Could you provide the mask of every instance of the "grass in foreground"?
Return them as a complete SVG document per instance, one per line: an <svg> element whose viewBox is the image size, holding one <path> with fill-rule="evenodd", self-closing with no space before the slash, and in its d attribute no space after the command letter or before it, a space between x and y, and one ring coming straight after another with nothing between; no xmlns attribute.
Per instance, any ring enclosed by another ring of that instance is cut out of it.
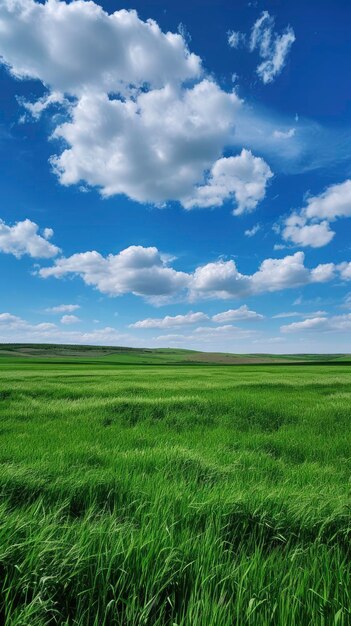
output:
<svg viewBox="0 0 351 626"><path fill-rule="evenodd" d="M3 359L0 365L0 485L1 489L0 522L0 621L7 626L111 626L238 626L350 625L350 463L351 371L347 366L253 367L153 367L92 365L25 362Z"/></svg>

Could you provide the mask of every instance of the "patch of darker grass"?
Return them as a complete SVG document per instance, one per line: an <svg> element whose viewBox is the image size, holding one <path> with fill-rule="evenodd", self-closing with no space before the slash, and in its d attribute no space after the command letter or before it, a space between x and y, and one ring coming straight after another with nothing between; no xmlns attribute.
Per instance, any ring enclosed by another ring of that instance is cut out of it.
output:
<svg viewBox="0 0 351 626"><path fill-rule="evenodd" d="M200 459L189 457L180 457L176 458L173 458L164 470L165 477L174 481L181 479L190 484L205 485L213 485L221 481L226 478L227 474L225 471L207 464Z"/></svg>
<svg viewBox="0 0 351 626"><path fill-rule="evenodd" d="M271 432L278 431L281 427L291 423L294 419L292 415L283 413L282 411L273 407L260 407L255 405L253 406L235 408L232 418L232 423L234 427L243 432L253 430L257 430L265 432Z"/></svg>
<svg viewBox="0 0 351 626"><path fill-rule="evenodd" d="M5 401L11 399L13 396L13 390L3 389L1 390L0 391L0 401Z"/></svg>

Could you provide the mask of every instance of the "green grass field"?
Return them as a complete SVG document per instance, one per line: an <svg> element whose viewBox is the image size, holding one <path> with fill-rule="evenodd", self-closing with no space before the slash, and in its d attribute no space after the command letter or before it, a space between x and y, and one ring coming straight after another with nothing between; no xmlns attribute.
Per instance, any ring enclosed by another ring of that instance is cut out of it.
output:
<svg viewBox="0 0 351 626"><path fill-rule="evenodd" d="M0 623L9 626L69 626L270 626L346 626L351 624L350 547L350 462L351 368L344 364L322 365L239 365L226 367L207 365L121 365L109 355L54 357L11 356L5 349L0 359L0 461L1 465L0 580Z"/></svg>
<svg viewBox="0 0 351 626"><path fill-rule="evenodd" d="M175 364L179 365L200 364L222 364L226 365L255 364L269 364L290 363L294 364L315 363L326 363L333 364L341 362L351 364L351 354L287 354L283 355L263 354L241 354L201 352L197 351L173 348L144 349L120 347L69 345L37 344L0 344L0 363L11 365L13 359L8 357L16 357L16 363L21 362L31 364L31 359L35 358L35 363L42 362L71 362L76 363L79 356L79 363L97 364L126 365L134 364L145 365L158 365Z"/></svg>

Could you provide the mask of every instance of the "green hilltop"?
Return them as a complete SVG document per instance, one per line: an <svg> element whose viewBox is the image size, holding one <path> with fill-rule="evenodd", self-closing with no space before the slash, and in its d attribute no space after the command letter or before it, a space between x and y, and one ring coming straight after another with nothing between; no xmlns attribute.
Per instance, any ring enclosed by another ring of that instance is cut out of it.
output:
<svg viewBox="0 0 351 626"><path fill-rule="evenodd" d="M82 361L111 364L167 365L174 364L180 365L203 364L234 365L257 364L263 364L338 363L351 363L351 354L260 354L256 353L248 354L240 354L213 352L206 352L174 348L141 348L102 346L47 344L19 344L0 344L0 357L2 361L13 358L26 360L34 359L41 362L45 359L71 362Z"/></svg>

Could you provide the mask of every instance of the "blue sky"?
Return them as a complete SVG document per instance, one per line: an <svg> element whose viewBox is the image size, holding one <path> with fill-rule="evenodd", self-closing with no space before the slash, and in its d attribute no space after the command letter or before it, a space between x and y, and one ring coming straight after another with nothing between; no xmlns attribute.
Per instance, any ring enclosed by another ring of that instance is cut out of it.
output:
<svg viewBox="0 0 351 626"><path fill-rule="evenodd" d="M350 241L351 193L351 85L348 77L351 54L349 2L325 0L317 3L266 1L123 2L36 2L32 0L0 0L0 143L1 159L0 262L2 282L0 310L0 342L23 341L190 348L236 352L339 352L351 351L351 264Z"/></svg>

